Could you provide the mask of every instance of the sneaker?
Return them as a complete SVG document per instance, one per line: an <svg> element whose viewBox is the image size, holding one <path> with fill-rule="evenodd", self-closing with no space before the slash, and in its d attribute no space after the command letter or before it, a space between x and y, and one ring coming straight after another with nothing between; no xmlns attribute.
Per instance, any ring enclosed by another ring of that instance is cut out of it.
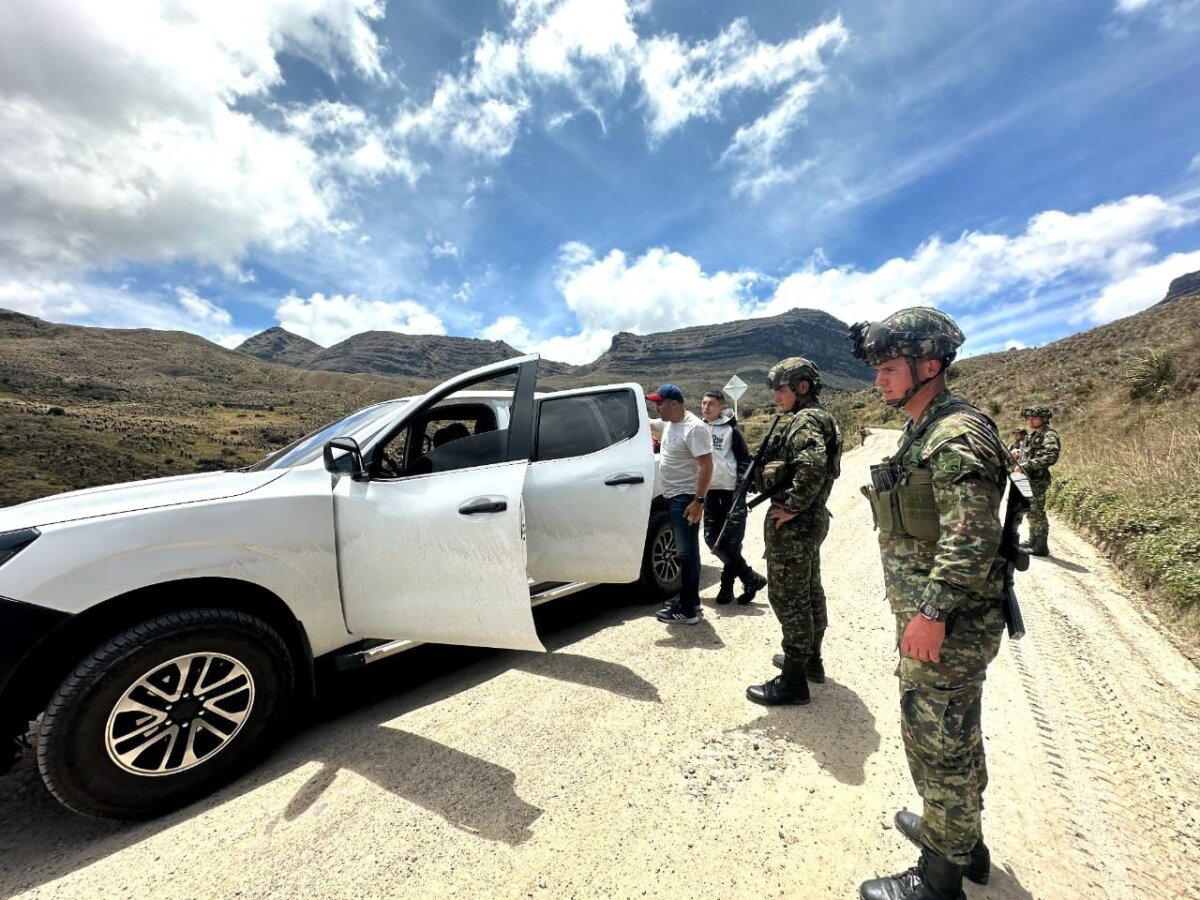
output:
<svg viewBox="0 0 1200 900"><path fill-rule="evenodd" d="M760 590L767 585L767 577L751 570L749 576L743 580L744 591L737 599L738 605L747 605L752 602L755 597Z"/></svg>
<svg viewBox="0 0 1200 900"><path fill-rule="evenodd" d="M656 613L656 618L661 622L668 624L686 624L693 625L698 623L699 617L694 610L690 613L679 607L668 607Z"/></svg>

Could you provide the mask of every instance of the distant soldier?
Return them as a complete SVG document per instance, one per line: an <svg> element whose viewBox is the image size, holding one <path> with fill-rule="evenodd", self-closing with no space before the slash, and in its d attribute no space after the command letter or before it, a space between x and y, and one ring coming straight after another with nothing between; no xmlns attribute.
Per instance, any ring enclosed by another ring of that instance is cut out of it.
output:
<svg viewBox="0 0 1200 900"><path fill-rule="evenodd" d="M945 372L965 338L951 317L933 308L910 308L894 313L879 323L858 323L849 330L855 356L876 369L875 385L890 408L903 408L909 417L897 453L872 469L871 484L864 487L878 528L886 595L896 621L899 662L901 733L912 777L923 802L922 816L903 809L894 816L898 831L922 848L918 865L903 873L862 883L861 900L965 900L961 878L987 883L991 858L982 838L981 817L987 774L981 724L982 690L988 665L998 652L1004 628L1000 506L1012 460L993 422L977 408L947 392Z"/></svg>
<svg viewBox="0 0 1200 900"><path fill-rule="evenodd" d="M1052 479L1050 469L1058 460L1061 450L1061 443L1058 433L1047 426L1053 414L1049 406L1041 405L1026 407L1022 412L1031 433L1027 439L1021 467L1028 477L1034 495L1026 519L1029 525L1030 538L1022 546L1035 556L1049 556L1048 539L1049 525L1045 510L1045 498Z"/></svg>
<svg viewBox="0 0 1200 900"><path fill-rule="evenodd" d="M768 372L768 385L774 392L774 403L781 414L791 414L781 421L764 454L754 487L771 496L771 505L764 522L769 601L782 627L782 653L773 659L783 672L768 682L746 688L749 700L765 705L810 703L808 681L825 682L821 645L827 625L826 599L820 576L820 547L828 532L830 515L825 505L840 471L842 438L835 420L820 404L821 376L815 362L794 356L781 361Z"/></svg>

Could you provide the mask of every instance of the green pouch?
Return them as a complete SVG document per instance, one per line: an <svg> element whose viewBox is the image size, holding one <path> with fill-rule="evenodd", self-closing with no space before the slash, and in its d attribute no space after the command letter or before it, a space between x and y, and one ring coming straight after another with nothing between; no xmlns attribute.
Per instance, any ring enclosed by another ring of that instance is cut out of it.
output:
<svg viewBox="0 0 1200 900"><path fill-rule="evenodd" d="M903 532L919 540L926 541L937 541L940 536L940 525L937 508L934 500L932 471L928 469L917 469L906 472L904 481L895 491L899 516L899 523Z"/></svg>
<svg viewBox="0 0 1200 900"><path fill-rule="evenodd" d="M883 534L891 534L895 532L897 520L895 514L894 505L895 491L878 491L873 485L863 485L860 490L870 503L875 527Z"/></svg>

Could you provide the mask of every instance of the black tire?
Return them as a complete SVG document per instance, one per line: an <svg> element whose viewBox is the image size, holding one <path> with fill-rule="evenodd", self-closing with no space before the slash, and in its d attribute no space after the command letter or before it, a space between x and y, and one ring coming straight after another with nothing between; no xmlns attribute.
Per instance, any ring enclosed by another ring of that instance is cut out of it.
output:
<svg viewBox="0 0 1200 900"><path fill-rule="evenodd" d="M670 525L669 515L665 510L651 511L639 583L648 600L659 600L678 594L681 588L681 570L675 555L676 545Z"/></svg>
<svg viewBox="0 0 1200 900"><path fill-rule="evenodd" d="M139 624L106 642L80 663L60 685L42 717L38 738L37 763L48 789L64 804L79 813L100 818L147 818L180 807L214 790L257 762L277 739L290 710L294 681L292 658L285 642L274 628L252 615L226 609L205 608L170 613Z"/></svg>

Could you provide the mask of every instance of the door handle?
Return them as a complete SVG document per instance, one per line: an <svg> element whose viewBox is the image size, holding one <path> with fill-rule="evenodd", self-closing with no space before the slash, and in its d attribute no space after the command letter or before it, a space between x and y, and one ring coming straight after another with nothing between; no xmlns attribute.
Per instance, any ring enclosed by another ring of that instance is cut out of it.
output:
<svg viewBox="0 0 1200 900"><path fill-rule="evenodd" d="M509 506L504 498L486 497L470 499L458 508L458 512L463 515L487 514L505 512Z"/></svg>
<svg viewBox="0 0 1200 900"><path fill-rule="evenodd" d="M639 474L619 474L610 477L604 481L606 486L619 486L639 484L643 484L645 480L644 476Z"/></svg>

